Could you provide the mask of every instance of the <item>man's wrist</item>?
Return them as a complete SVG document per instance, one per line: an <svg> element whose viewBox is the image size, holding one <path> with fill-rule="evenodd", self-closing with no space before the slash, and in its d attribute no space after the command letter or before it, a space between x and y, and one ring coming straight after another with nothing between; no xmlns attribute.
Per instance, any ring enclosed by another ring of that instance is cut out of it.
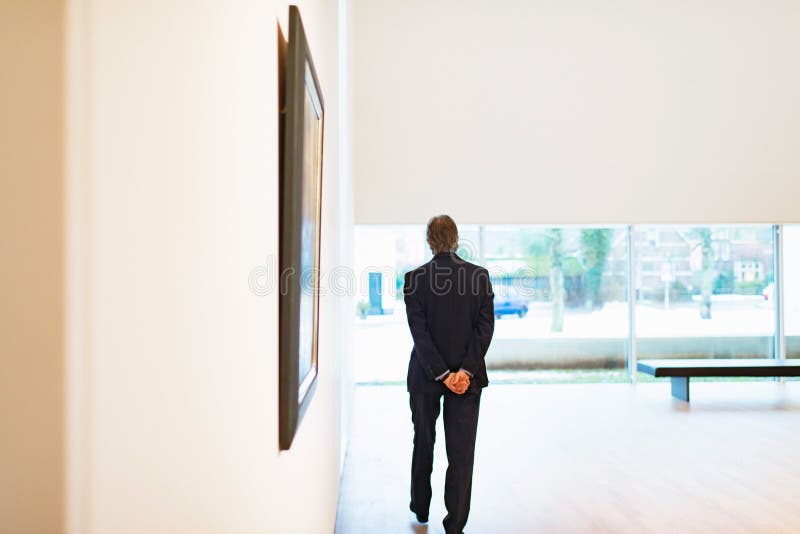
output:
<svg viewBox="0 0 800 534"><path fill-rule="evenodd" d="M473 374L469 371L463 368L460 368L460 371L465 373L466 374L471 378L473 377Z"/></svg>
<svg viewBox="0 0 800 534"><path fill-rule="evenodd" d="M451 372L448 370L435 378L436 381L442 381L449 376Z"/></svg>

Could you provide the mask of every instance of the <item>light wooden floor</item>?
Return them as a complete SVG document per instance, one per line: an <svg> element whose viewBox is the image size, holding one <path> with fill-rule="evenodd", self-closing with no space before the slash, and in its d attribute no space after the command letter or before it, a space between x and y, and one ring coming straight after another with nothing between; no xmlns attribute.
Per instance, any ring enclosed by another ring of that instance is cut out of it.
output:
<svg viewBox="0 0 800 534"><path fill-rule="evenodd" d="M479 426L471 514L465 533L505 534L551 532L800 532L800 383L736 382L732 383L692 383L692 405L671 400L668 383L630 385L496 385L484 390ZM438 431L430 526L418 525L407 508L412 432L407 394L402 386L362 386L357 388L353 426L345 465L336 529L337 534L442 533L443 488L446 463L441 418Z"/></svg>

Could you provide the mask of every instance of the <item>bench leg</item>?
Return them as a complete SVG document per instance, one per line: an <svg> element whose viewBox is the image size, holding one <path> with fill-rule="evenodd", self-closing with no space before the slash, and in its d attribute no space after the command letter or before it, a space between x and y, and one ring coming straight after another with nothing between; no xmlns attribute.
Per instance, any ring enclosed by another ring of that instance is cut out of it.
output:
<svg viewBox="0 0 800 534"><path fill-rule="evenodd" d="M689 376L673 376L671 379L671 388L672 396L682 401L689 402Z"/></svg>

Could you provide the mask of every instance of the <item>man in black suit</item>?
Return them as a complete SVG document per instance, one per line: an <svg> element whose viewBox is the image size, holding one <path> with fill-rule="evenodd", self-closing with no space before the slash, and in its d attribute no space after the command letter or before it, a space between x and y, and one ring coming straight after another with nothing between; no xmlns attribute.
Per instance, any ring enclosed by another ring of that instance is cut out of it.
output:
<svg viewBox="0 0 800 534"><path fill-rule="evenodd" d="M492 337L494 326L493 293L487 270L464 260L457 255L458 233L454 221L447 215L432 217L427 226L427 241L434 255L429 262L406 274L404 292L407 317L414 343L409 363L407 383L414 429L414 443L411 473L411 508L420 522L427 522L432 492L430 482L433 463L435 428L443 397L445 438L448 462L445 486L445 504L448 512L443 522L447 534L460 534L466 524L470 506L475 444L481 391L488 383L484 358Z"/></svg>

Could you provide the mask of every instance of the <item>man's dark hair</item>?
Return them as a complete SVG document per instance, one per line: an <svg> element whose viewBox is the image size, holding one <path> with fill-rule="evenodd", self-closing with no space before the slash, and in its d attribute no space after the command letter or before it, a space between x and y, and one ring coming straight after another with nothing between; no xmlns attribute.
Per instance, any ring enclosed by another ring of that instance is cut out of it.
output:
<svg viewBox="0 0 800 534"><path fill-rule="evenodd" d="M458 232L456 224L450 216L446 215L438 215L431 218L427 225L427 241L433 253L436 254L442 252L451 252L456 250L458 243Z"/></svg>

